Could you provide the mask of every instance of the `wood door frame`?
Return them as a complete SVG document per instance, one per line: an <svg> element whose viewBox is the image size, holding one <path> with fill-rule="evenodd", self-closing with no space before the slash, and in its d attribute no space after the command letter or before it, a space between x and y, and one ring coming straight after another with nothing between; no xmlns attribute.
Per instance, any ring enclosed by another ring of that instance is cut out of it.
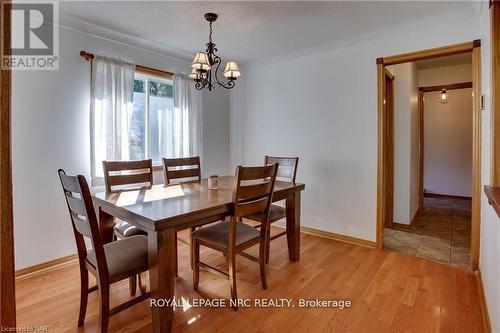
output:
<svg viewBox="0 0 500 333"><path fill-rule="evenodd" d="M394 76L385 68L385 89L387 89L390 83L391 90L389 98L387 90L384 93L385 106L392 106L386 109L385 126L386 126L385 137L388 143L384 148L385 161L384 172L384 183L386 187L385 198L386 202L384 216L384 226L389 228L393 226L394 194ZM390 97L391 101L387 101Z"/></svg>
<svg viewBox="0 0 500 333"><path fill-rule="evenodd" d="M384 105L383 101L385 94L385 67L387 66L433 58L453 55L465 53L472 53L473 111L473 152L472 197L471 234L471 269L475 271L479 268L480 213L481 183L480 175L481 169L481 111L480 106L481 86L480 39L468 42L430 49L386 57L378 58L376 62L377 64L377 94L378 98L377 117L377 126L378 130L377 135L378 144L377 155L377 184L376 239L377 249L383 249L385 199L384 176L385 159L383 154L385 147Z"/></svg>
<svg viewBox="0 0 500 333"><path fill-rule="evenodd" d="M13 222L12 193L11 138L11 70L0 70L0 154L0 254L0 328L12 328L16 327L15 308L15 288ZM1 36L1 42L4 48L0 47L5 55L10 55L11 28L10 19L10 4L3 0L0 0L0 6L4 9Z"/></svg>
<svg viewBox="0 0 500 333"><path fill-rule="evenodd" d="M449 91L450 90L454 90L472 88L473 86L472 82L463 82L461 83L444 85L434 86L429 86L419 87L418 98L419 120L420 118L419 130L420 134L419 139L419 166L418 170L419 174L419 210L421 211L423 207L424 193L425 193L424 184L424 120L424 93L431 92L440 91L444 89Z"/></svg>
<svg viewBox="0 0 500 333"><path fill-rule="evenodd" d="M491 156L490 167L491 165L490 183L494 186L500 186L500 73L500 0L490 0L490 14L491 46L490 50L491 56L491 137L491 146L490 148Z"/></svg>

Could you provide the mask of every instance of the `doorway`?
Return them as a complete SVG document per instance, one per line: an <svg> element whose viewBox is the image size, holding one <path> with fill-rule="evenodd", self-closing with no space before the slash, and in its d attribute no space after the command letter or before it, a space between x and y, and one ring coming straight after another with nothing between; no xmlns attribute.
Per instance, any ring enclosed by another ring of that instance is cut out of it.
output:
<svg viewBox="0 0 500 333"><path fill-rule="evenodd" d="M394 206L393 198L399 199L398 194L394 192L395 179L394 160L394 144L395 140L394 135L394 106L391 102L391 95L394 96L394 82L398 77L390 79L386 73L391 66L462 54L470 54L472 64L471 69L472 121L471 146L472 154L470 175L471 185L469 204L465 203L453 202L464 198L441 198L431 197L432 193L426 193L423 179L424 169L424 145L420 144L413 157L420 173L419 179L416 183L411 201L413 202L409 215L411 219L419 215L433 210L432 205L438 205L438 211L442 204L446 206L443 200L449 203L448 207L442 209L453 212L455 206L459 214L470 215L470 266L473 270L477 270L479 257L480 177L480 143L481 120L479 99L480 93L480 41L472 42L377 59L378 73L378 159L377 224L377 248L384 249L384 231L388 228L394 230ZM440 91L424 91L429 87L424 87L415 95L419 97L418 109L421 119L424 115L424 108L425 94L440 93ZM420 137L423 141L423 126L420 126ZM412 224L410 219L408 225Z"/></svg>

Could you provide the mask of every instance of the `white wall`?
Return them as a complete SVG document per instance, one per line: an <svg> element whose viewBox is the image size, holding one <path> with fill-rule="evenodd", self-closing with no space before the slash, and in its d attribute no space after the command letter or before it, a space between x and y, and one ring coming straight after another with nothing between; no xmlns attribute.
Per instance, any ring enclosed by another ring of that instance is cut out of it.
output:
<svg viewBox="0 0 500 333"><path fill-rule="evenodd" d="M472 65L471 63L465 64L426 69L422 69L418 71L419 83L419 87L433 86L450 84L468 82L472 82Z"/></svg>
<svg viewBox="0 0 500 333"><path fill-rule="evenodd" d="M233 174L235 170L229 170L230 165L229 160L230 103L229 101L230 95L229 91L222 88L216 88L216 91L204 91L202 96L203 106L203 127L202 142L203 150L202 173L204 178L214 174L221 175Z"/></svg>
<svg viewBox="0 0 500 333"><path fill-rule="evenodd" d="M488 203L486 196L482 192L481 205L481 216L480 267L485 293L490 320L492 328L492 332L500 332L500 288L498 288L498 278L500 275L500 266L497 259L500 258L500 221L494 210ZM486 185L490 183L490 163L491 133L490 129L491 121L491 87L490 72L491 68L490 59L490 19L487 2L483 1L480 25L481 35L481 55L482 77L482 92L486 97L486 103L482 119L482 170L481 175L482 181L482 185Z"/></svg>
<svg viewBox="0 0 500 333"><path fill-rule="evenodd" d="M394 216L393 221L402 224L410 224L418 209L419 199L418 193L419 179L418 169L419 157L419 128L418 93L418 81L417 68L415 63L406 63L392 66L392 72L394 78Z"/></svg>
<svg viewBox="0 0 500 333"><path fill-rule="evenodd" d="M440 91L424 93L424 190L433 193L471 197L472 193L472 95L472 88L448 91L450 98L449 102L445 104L439 102Z"/></svg>
<svg viewBox="0 0 500 333"><path fill-rule="evenodd" d="M71 30L60 28L60 69L56 71L13 71L13 117L12 121L13 159L14 226L16 265L18 269L75 253L74 238L57 174L58 168L63 168L69 173L90 174L89 121L90 75L90 64L82 59L79 54L80 50L87 50L95 53L124 58L145 66L177 72L189 70L189 63L183 61ZM227 174L229 162L229 93L219 90L203 96L203 153L202 166L204 175L215 173ZM155 175L155 179L162 181L161 175Z"/></svg>
<svg viewBox="0 0 500 333"><path fill-rule="evenodd" d="M479 19L471 19L440 27L435 26L400 35L394 26L394 35L378 40L280 62L264 64L245 69L245 84L239 86L231 94L231 163L260 164L265 154L294 155L300 156L298 181L306 183L302 204L302 225L373 241L376 237L377 121L377 107L376 58L467 41L479 38Z"/></svg>

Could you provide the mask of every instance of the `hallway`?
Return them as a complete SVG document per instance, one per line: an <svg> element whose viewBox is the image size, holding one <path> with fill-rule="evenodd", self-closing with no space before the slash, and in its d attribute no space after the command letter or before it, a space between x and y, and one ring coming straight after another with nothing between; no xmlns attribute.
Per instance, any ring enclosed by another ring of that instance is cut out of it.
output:
<svg viewBox="0 0 500 333"><path fill-rule="evenodd" d="M400 224L395 224L392 229L386 228L384 238L384 247L389 250L393 250L405 254L430 259L435 261L469 267L470 261L471 217L471 201L464 199L454 199L446 198L424 197L424 208L422 212L417 213L412 224L408 226Z"/></svg>

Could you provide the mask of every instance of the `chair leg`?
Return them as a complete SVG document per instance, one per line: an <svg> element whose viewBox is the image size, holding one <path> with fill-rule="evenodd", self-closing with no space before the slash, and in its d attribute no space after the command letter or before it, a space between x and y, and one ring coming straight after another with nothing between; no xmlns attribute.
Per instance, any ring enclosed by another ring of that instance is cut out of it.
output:
<svg viewBox="0 0 500 333"><path fill-rule="evenodd" d="M200 246L199 241L195 239L191 238L191 252L193 257L192 261L193 267L193 290L197 290L199 282L199 264Z"/></svg>
<svg viewBox="0 0 500 333"><path fill-rule="evenodd" d="M267 284L265 268L265 260L268 259L267 253L267 246L268 242L261 242L259 246L259 261L260 271L261 283L262 289L267 289Z"/></svg>
<svg viewBox="0 0 500 333"><path fill-rule="evenodd" d="M99 313L100 315L99 320L100 332L103 333L107 333L108 329L110 312L109 295L109 285L102 285L98 282L99 288L100 302L99 309Z"/></svg>
<svg viewBox="0 0 500 333"><path fill-rule="evenodd" d="M236 260L234 251L230 251L227 256L228 260L228 267L229 275L230 289L232 305L232 308L236 311L238 310L237 299L236 273Z"/></svg>
<svg viewBox="0 0 500 333"><path fill-rule="evenodd" d="M190 267L192 271L193 268L193 255L192 251L190 251ZM196 229L196 227L191 227L189 230L189 237L190 241L192 241L191 237L192 231L193 233ZM193 249L192 245L190 248Z"/></svg>
<svg viewBox="0 0 500 333"><path fill-rule="evenodd" d="M87 269L84 268L86 267L80 267L81 290L80 301L80 305L78 323L78 327L84 326L83 325L85 320L86 312L88 297L88 273Z"/></svg>
<svg viewBox="0 0 500 333"><path fill-rule="evenodd" d="M270 256L270 225L267 230L267 234L265 242L265 263L268 264L269 264Z"/></svg>
<svg viewBox="0 0 500 333"><path fill-rule="evenodd" d="M177 233L175 233L175 256L174 254L175 260L175 268L174 266L175 277L178 277L178 248L177 250L178 244L178 240Z"/></svg>
<svg viewBox="0 0 500 333"><path fill-rule="evenodd" d="M131 296L135 296L136 294L137 280L137 276L135 275L129 277L129 291Z"/></svg>
<svg viewBox="0 0 500 333"><path fill-rule="evenodd" d="M138 277L139 287L141 293L143 296L146 292L146 284L145 280L142 279L142 273L140 273L136 276Z"/></svg>

